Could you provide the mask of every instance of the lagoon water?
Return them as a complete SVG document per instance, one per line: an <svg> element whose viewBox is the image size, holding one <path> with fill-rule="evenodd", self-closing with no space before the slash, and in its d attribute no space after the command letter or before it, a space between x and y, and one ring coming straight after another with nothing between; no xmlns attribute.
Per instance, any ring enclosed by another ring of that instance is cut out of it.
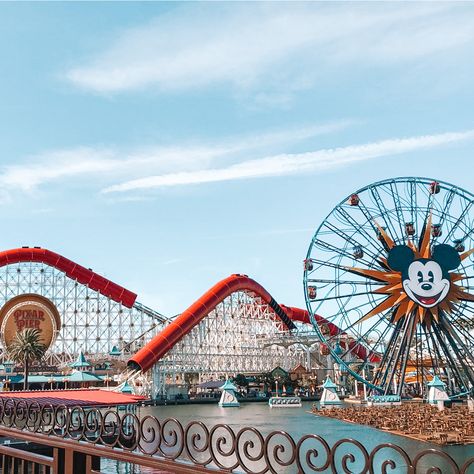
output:
<svg viewBox="0 0 474 474"><path fill-rule="evenodd" d="M312 402L304 402L302 408L286 408L270 409L266 403L243 403L240 408L221 408L216 405L193 405L146 407L140 409L140 416L153 415L161 421L168 418L176 418L185 426L192 420L202 421L209 429L218 424L227 424L237 433L242 427L252 427L258 429L264 436L273 431L283 430L290 434L296 442L306 434L317 434L326 440L330 446L342 438L351 438L357 440L369 451L379 444L386 443L394 443L401 447L413 458L417 452L431 448L441 449L438 446L394 435L368 427L353 424L334 419L317 416L307 413L311 410ZM443 449L461 465L465 459L474 455L474 446L451 446ZM115 463L104 463L101 472L112 473L144 473L149 471ZM391 450L381 453L376 464L380 466L387 456L392 456L398 467L394 470L388 470L392 473L406 473L402 459ZM342 455L350 451L356 456L356 463L349 466L353 472L359 472L363 465L361 453L353 446L348 448L343 445L340 449ZM439 466L443 473L453 472L441 460L431 457L426 457L419 467L425 467L418 472L426 472L426 467L434 465ZM296 467L278 470L283 473L296 473ZM313 447L322 447L308 444L308 448Z"/></svg>

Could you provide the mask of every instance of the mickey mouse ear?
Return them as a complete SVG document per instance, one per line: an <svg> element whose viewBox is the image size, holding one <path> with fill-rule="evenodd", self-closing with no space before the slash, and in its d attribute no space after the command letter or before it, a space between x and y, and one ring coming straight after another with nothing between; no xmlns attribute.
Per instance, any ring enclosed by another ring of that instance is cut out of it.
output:
<svg viewBox="0 0 474 474"><path fill-rule="evenodd" d="M454 248L449 245L445 244L441 244L433 247L432 257L443 269L448 270L453 270L457 268L461 263L461 259L458 252Z"/></svg>
<svg viewBox="0 0 474 474"><path fill-rule="evenodd" d="M402 272L407 269L409 265L413 262L414 258L414 253L412 249L405 245L397 245L392 248L389 252L387 262L390 268L393 270Z"/></svg>

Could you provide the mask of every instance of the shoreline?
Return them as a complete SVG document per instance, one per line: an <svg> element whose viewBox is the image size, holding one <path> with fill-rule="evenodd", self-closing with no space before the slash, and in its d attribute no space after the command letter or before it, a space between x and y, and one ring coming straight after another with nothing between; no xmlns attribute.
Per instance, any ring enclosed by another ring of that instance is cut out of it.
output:
<svg viewBox="0 0 474 474"><path fill-rule="evenodd" d="M167 400L163 400L157 399L144 402L142 406L168 406L185 405L189 405L218 404L219 398L213 399L189 399ZM239 403L268 403L269 398L250 397L252 398L238 398ZM320 400L316 397L300 397L302 402L315 402Z"/></svg>
<svg viewBox="0 0 474 474"><path fill-rule="evenodd" d="M459 439L459 431L453 428L447 431L434 431L429 434L421 433L409 433L388 427L378 426L366 423L359 423L359 422L343 416L343 412L341 411L342 416L337 416L336 410L344 410L344 408L321 408L317 411L306 411L314 416L329 418L338 420L343 422L374 429L386 433L429 444L446 447L451 446L465 446L470 447L474 446L474 434L471 439L465 440ZM331 415L323 413L327 410L331 410ZM389 407L388 410L395 410L395 407ZM369 407L366 409L374 410L374 407ZM439 436L434 436L435 433Z"/></svg>
<svg viewBox="0 0 474 474"><path fill-rule="evenodd" d="M379 428L369 425L362 424L348 419L327 416L323 414L315 413L311 411L307 411L307 413L317 417L321 417L335 419L342 422L348 423L359 426L364 427L370 428L375 430L410 439L428 444L435 444L438 446L474 446L474 441L464 443L460 442L447 442L443 443L438 440L428 439L422 437L418 437L414 435L398 431L393 431L389 429Z"/></svg>

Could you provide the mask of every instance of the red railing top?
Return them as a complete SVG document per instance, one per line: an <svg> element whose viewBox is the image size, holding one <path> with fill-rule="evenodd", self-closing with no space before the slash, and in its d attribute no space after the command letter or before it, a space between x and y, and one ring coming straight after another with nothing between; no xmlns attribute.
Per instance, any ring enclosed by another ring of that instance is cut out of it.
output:
<svg viewBox="0 0 474 474"><path fill-rule="evenodd" d="M77 389L73 390L55 390L0 392L0 400L10 400L34 402L41 406L51 406L55 407L60 406L94 406L98 405L102 406L125 405L136 404L145 400L146 397L137 395L98 389Z"/></svg>
<svg viewBox="0 0 474 474"><path fill-rule="evenodd" d="M22 262L40 262L56 268L65 273L68 277L81 283L109 298L124 305L130 309L135 302L137 295L123 287L72 261L56 253L49 250L37 247L32 248L24 247L0 252L0 266Z"/></svg>

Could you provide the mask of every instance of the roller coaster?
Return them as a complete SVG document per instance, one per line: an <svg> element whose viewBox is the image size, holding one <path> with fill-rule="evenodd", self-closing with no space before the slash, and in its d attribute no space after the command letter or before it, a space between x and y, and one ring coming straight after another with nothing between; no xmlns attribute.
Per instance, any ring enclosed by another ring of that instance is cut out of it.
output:
<svg viewBox="0 0 474 474"><path fill-rule="evenodd" d="M181 381L191 374L202 380L240 373L251 374L270 371L278 365L288 371L299 364L312 369L328 367L328 359L311 324L307 311L278 304L266 289L246 275L233 275L219 282L176 318L168 318L138 302L135 293L52 251L37 247L23 247L0 252L0 305L4 306L14 298L23 295L39 295L51 301L60 313L60 323L46 357L47 365L63 369L82 352L92 361L108 360L114 347L120 351L118 367L124 371L117 377L136 385L136 390L156 395L165 393L167 385ZM317 321L325 325L328 331L336 333L338 328L317 315ZM353 348L357 357L365 357L362 346ZM9 358L5 347L1 347L2 363Z"/></svg>

